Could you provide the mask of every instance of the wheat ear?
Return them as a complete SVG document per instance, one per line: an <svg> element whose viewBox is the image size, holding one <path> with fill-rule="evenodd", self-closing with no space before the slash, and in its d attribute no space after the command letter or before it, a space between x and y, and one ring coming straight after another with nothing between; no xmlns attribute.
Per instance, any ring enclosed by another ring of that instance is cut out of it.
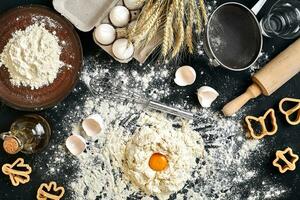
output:
<svg viewBox="0 0 300 200"><path fill-rule="evenodd" d="M170 38L171 38L173 33L173 29L172 25L173 21L175 8L174 1L173 1L170 6L168 10L168 12L166 21L164 29L163 43L162 46L162 54L165 58L166 57L169 51L171 46L170 43L171 43Z"/></svg>
<svg viewBox="0 0 300 200"><path fill-rule="evenodd" d="M184 10L185 6L184 5L184 1L180 0L175 0L178 1L178 14L176 18L176 21L175 26L178 27L176 34L174 48L173 47L172 58L173 58L178 54L181 49L182 45L184 42L184 26L183 22Z"/></svg>
<svg viewBox="0 0 300 200"><path fill-rule="evenodd" d="M199 5L201 12L204 23L205 24L207 24L208 18L206 9L205 5L204 0L199 0Z"/></svg>
<svg viewBox="0 0 300 200"><path fill-rule="evenodd" d="M193 29L194 21L194 15L193 4L190 0L189 2L189 6L188 21L187 23L185 36L186 44L188 48L189 53L192 54L194 50L193 45L193 31L192 33Z"/></svg>
<svg viewBox="0 0 300 200"><path fill-rule="evenodd" d="M140 31L136 31L136 35L134 40L135 40L136 45L140 45L138 44L145 39L149 33L157 23L157 22L159 19L161 12L162 7L158 7L153 14L149 19L139 30Z"/></svg>

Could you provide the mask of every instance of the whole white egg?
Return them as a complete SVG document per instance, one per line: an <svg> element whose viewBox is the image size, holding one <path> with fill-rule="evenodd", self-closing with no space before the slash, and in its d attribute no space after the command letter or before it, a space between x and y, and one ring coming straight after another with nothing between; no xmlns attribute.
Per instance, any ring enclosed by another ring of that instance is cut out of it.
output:
<svg viewBox="0 0 300 200"><path fill-rule="evenodd" d="M100 24L95 30L95 38L100 44L107 45L111 44L115 41L116 37L116 31L114 27L112 25L108 24Z"/></svg>
<svg viewBox="0 0 300 200"><path fill-rule="evenodd" d="M119 39L114 42L112 47L112 51L115 56L116 57L121 60L124 60L128 59L132 57L134 53L134 47L132 43L127 40L128 39L122 38L124 39Z"/></svg>
<svg viewBox="0 0 300 200"><path fill-rule="evenodd" d="M126 7L122 6L115 6L111 11L109 15L110 20L113 25L117 27L123 27L127 26L130 20L130 13L128 9Z"/></svg>
<svg viewBox="0 0 300 200"><path fill-rule="evenodd" d="M137 0L124 0L124 3L127 8L131 10L136 10L142 8L144 4L143 1Z"/></svg>

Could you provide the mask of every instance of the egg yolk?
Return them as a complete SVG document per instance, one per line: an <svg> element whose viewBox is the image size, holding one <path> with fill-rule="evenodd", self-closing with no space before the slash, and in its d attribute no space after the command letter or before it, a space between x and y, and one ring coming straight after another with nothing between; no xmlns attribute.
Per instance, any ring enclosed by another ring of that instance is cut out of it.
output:
<svg viewBox="0 0 300 200"><path fill-rule="evenodd" d="M150 168L155 171L162 171L166 169L168 165L168 161L165 155L159 153L155 153L150 157L149 164Z"/></svg>

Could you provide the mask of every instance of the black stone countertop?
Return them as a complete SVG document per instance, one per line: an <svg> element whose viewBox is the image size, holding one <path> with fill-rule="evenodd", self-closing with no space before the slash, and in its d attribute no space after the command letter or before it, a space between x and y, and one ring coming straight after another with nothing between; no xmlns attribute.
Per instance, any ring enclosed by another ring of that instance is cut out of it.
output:
<svg viewBox="0 0 300 200"><path fill-rule="evenodd" d="M292 126L288 125L282 116L278 114L279 134L276 134L272 140L266 141L268 148L267 159L252 163L254 168L259 169L260 176L253 183L254 188L259 187L264 177L271 177L272 182L281 184L289 189L286 195L279 198L293 200L300 199L300 163L298 162L296 170L292 173L280 174L271 164L275 154L276 150L284 148L289 145L296 153L300 154L300 126ZM213 109L219 111L225 103L243 92L251 82L249 70L241 72L234 72L221 68L214 68L208 67L208 59L205 57L193 56L183 58L179 64L188 64L202 67L196 68L197 73L204 71L206 75L199 80L192 86L185 89L184 92L187 95L194 93L195 89L204 82L213 87L223 95L215 104ZM278 104L281 99L285 97L291 97L300 98L300 73L269 97L262 96L249 103L250 107L249 114L258 115L262 115L266 109L273 107L278 112ZM35 199L36 191L40 183L44 182L43 171L33 172L31 179L31 184L27 184L23 186L13 187L6 176L0 173L0 200L30 200ZM294 41L288 40L264 38L264 42L263 51L266 52L270 59L274 57L281 51ZM7 131L10 125L16 118L24 113L7 107L1 104L0 111L0 132ZM20 5L29 4L40 4L52 7L52 1L46 0L2 0L0 3L0 14L6 10ZM84 52L84 56L94 55L100 48L93 42L91 33L83 33L78 30L82 43ZM57 127L55 122L59 121L68 108L68 107L53 113L51 109L41 112L41 114L47 117L52 122L54 139L51 144L55 144L56 131ZM80 92L72 92L71 95L64 100L65 105L74 106L80 97ZM5 163L14 161L17 156L8 156L0 146L0 167ZM275 0L269 0L258 15L258 20L266 13ZM71 174L72 172L67 170L61 169L61 174L57 175L57 180L61 182L65 182L62 174ZM256 0L238 0L249 8L255 4ZM109 60L110 58L104 51L100 51L104 60ZM35 162L35 157L20 155L31 161L29 163ZM165 99L166 103L177 100L171 96ZM251 188L248 186L244 188L245 193L245 197ZM229 1L218 0L217 5ZM82 88L83 84L79 82L77 88ZM225 87L226 84L232 84L232 88ZM195 97L190 103L197 103ZM139 65L135 60L131 65ZM64 199L72 199L68 194Z"/></svg>

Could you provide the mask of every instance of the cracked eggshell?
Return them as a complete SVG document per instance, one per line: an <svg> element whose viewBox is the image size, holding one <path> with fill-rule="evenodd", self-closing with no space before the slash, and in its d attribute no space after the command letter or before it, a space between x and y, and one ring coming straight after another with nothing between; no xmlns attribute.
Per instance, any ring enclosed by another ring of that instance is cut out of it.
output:
<svg viewBox="0 0 300 200"><path fill-rule="evenodd" d="M66 146L67 148L72 154L76 156L80 154L85 150L86 146L86 142L84 138L79 135L72 135L68 137L66 141Z"/></svg>
<svg viewBox="0 0 300 200"><path fill-rule="evenodd" d="M127 26L130 20L130 13L128 9L124 6L115 6L111 11L109 15L109 18L112 24L117 27L123 27Z"/></svg>
<svg viewBox="0 0 300 200"><path fill-rule="evenodd" d="M191 85L195 82L196 78L196 73L194 69L192 67L188 66L183 66L178 69L177 70L175 75L175 79L174 80L177 85L182 86L186 86Z"/></svg>
<svg viewBox="0 0 300 200"><path fill-rule="evenodd" d="M102 117L98 114L94 114L92 115L91 115L85 119L84 119L82 123L82 127L85 132L88 136L96 136L101 133L103 132L104 128L104 122Z"/></svg>
<svg viewBox="0 0 300 200"><path fill-rule="evenodd" d="M127 8L131 10L136 10L142 8L144 4L144 1L138 0L124 0L124 3Z"/></svg>
<svg viewBox="0 0 300 200"><path fill-rule="evenodd" d="M202 107L207 108L211 106L211 105L216 99L219 95L219 94L216 90L211 87L207 86L203 86L199 88L197 92L198 99Z"/></svg>

